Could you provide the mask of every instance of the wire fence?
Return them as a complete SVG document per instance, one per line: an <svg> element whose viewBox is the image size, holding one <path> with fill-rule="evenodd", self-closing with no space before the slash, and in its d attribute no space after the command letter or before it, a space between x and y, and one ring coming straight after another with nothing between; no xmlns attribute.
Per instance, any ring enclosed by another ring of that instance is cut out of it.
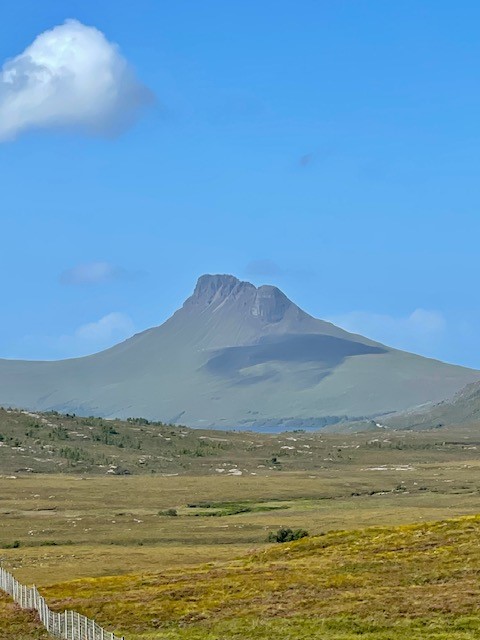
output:
<svg viewBox="0 0 480 640"><path fill-rule="evenodd" d="M51 611L35 586L28 587L18 582L11 573L0 567L0 589L9 594L18 605L24 609L36 610L42 623L50 634L54 637L66 640L125 640L123 636L117 636L112 632L106 631L94 621L74 611L66 610L60 613Z"/></svg>

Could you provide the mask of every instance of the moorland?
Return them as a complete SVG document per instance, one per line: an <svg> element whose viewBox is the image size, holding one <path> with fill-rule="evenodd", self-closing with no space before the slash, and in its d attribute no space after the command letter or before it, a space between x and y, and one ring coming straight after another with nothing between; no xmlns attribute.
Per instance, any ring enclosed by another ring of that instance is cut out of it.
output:
<svg viewBox="0 0 480 640"><path fill-rule="evenodd" d="M480 570L478 544L480 501L480 441L476 424L421 430L391 430L373 426L369 432L339 434L298 430L280 434L195 430L142 420L118 421L6 410L0 411L0 542L2 563L23 582L37 584L55 609L74 608L133 640L192 638L355 638L475 638L479 634L477 579ZM0 638L22 633L29 639L45 637L32 619L3 599ZM307 529L310 537L288 544L268 543L268 535L282 527Z"/></svg>

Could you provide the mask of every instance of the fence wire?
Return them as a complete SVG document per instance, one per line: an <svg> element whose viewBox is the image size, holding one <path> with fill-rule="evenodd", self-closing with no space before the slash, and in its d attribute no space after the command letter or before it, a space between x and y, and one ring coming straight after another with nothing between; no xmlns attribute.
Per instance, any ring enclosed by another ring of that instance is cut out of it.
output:
<svg viewBox="0 0 480 640"><path fill-rule="evenodd" d="M109 632L102 628L94 621L74 611L66 610L60 613L51 611L35 586L28 587L18 582L11 573L0 567L0 589L9 594L18 605L24 609L36 610L43 625L53 637L65 640L125 640L123 636L116 636L113 632Z"/></svg>

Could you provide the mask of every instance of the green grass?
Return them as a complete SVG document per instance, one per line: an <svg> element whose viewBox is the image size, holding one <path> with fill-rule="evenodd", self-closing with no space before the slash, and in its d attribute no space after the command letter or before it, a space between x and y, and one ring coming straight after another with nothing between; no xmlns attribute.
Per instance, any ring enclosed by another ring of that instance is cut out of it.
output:
<svg viewBox="0 0 480 640"><path fill-rule="evenodd" d="M224 517L248 513L258 513L276 511L289 508L290 504L267 504L257 503L253 501L245 501L241 503L237 502L212 502L204 501L198 503L188 504L187 507L189 511L185 513L187 516L192 515L196 517Z"/></svg>

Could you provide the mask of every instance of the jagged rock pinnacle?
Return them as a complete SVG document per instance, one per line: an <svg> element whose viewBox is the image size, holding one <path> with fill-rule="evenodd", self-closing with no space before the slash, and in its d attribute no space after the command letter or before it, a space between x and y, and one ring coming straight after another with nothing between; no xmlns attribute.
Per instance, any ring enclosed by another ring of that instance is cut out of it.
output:
<svg viewBox="0 0 480 640"><path fill-rule="evenodd" d="M199 278L191 300L197 304L208 306L213 305L217 306L227 300L239 302L239 310L243 309L245 313L268 322L279 322L283 317L285 313L293 304L278 288L270 285L264 285L257 288L252 284L241 280L231 275L210 275L206 274Z"/></svg>

